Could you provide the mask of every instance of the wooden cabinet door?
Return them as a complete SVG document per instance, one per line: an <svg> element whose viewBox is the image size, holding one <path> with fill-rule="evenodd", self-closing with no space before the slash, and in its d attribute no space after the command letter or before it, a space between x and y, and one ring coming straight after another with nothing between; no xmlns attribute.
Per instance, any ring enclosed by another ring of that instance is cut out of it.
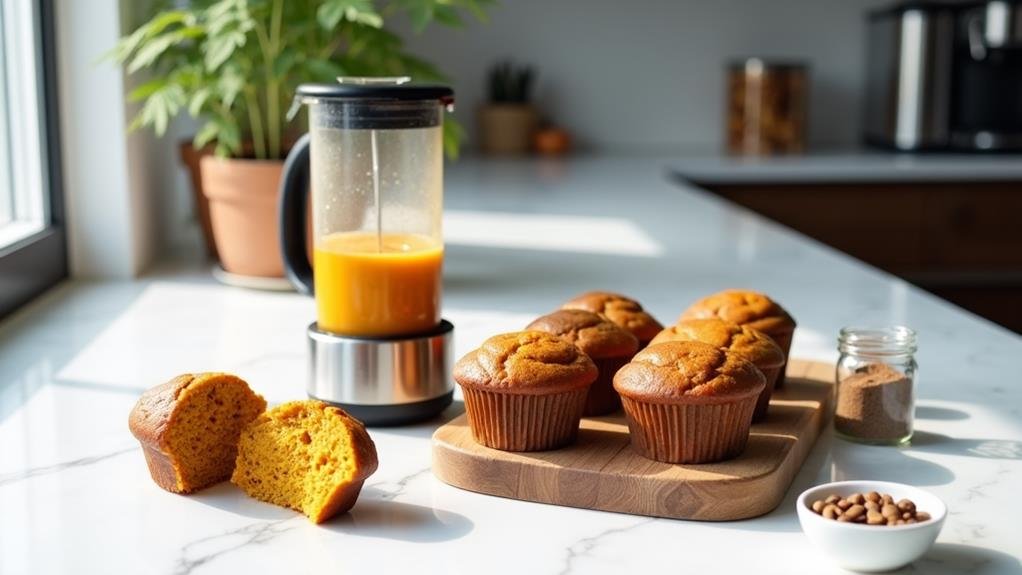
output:
<svg viewBox="0 0 1022 575"><path fill-rule="evenodd" d="M975 270L1022 270L1022 183L950 186L946 185L927 193L926 199L924 243L928 266L938 269Z"/></svg>

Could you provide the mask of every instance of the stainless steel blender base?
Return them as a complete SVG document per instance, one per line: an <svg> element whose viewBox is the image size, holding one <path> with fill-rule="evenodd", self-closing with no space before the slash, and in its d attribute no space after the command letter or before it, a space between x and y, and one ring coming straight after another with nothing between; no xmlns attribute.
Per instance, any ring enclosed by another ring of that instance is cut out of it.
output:
<svg viewBox="0 0 1022 575"><path fill-rule="evenodd" d="M310 345L308 392L310 397L338 405L368 425L399 425L430 418L438 414L452 402L453 384L450 374L453 343L453 324L443 319L434 331L405 337L364 338L343 336L319 330L315 322L307 330Z"/></svg>

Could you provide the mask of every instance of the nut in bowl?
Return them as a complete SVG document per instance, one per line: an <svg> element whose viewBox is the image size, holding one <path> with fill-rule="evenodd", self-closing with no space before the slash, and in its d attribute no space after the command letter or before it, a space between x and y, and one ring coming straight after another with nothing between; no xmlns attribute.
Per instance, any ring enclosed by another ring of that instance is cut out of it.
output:
<svg viewBox="0 0 1022 575"><path fill-rule="evenodd" d="M938 536L947 515L947 508L939 498L919 488L899 483L876 481L844 481L819 485L804 491L797 500L796 507L802 530L814 545L845 569L864 572L878 572L896 569L915 561L928 551ZM885 514L885 505L894 505L899 514L895 517L888 506ZM825 502L818 510L814 510L813 504L820 501ZM871 515L872 523L866 522L867 515ZM883 521L877 518L874 511L879 512Z"/></svg>

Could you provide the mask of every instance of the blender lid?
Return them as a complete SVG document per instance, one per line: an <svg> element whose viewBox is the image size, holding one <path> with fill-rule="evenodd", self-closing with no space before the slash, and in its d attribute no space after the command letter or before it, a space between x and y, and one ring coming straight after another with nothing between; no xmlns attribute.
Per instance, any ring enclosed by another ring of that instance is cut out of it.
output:
<svg viewBox="0 0 1022 575"><path fill-rule="evenodd" d="M454 92L449 86L434 84L423 84L411 82L409 78L354 78L342 77L335 83L328 84L320 83L299 85L296 91L296 96L303 97L329 99L357 99L380 100L413 101L436 100L445 105L453 104Z"/></svg>

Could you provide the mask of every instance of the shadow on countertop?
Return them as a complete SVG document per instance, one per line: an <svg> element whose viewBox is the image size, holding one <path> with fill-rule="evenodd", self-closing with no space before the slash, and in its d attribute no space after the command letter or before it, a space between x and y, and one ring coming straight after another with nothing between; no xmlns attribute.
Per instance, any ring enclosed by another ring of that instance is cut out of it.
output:
<svg viewBox="0 0 1022 575"><path fill-rule="evenodd" d="M222 482L189 495L187 500L196 502L238 515L265 521L276 521L290 519L300 515L289 509L260 501L250 497L241 489L228 481Z"/></svg>
<svg viewBox="0 0 1022 575"><path fill-rule="evenodd" d="M445 541L460 538L471 531L475 525L466 517L456 513L395 501L382 496L379 490L369 487L363 490L355 506L348 512L329 519L317 527L333 532L357 534L362 537L381 538L423 543ZM192 495L187 499L235 514L263 521L274 522L295 519L307 520L300 514L292 510L256 500L248 496L240 489L228 482L224 482Z"/></svg>
<svg viewBox="0 0 1022 575"><path fill-rule="evenodd" d="M936 433L921 431L915 431L908 449L925 453L931 453L989 459L1022 460L1022 442L1011 440L956 438Z"/></svg>
<svg viewBox="0 0 1022 575"><path fill-rule="evenodd" d="M969 419L970 417L968 413L957 409L932 406L917 405L915 409L915 418L919 419L940 420L944 421Z"/></svg>
<svg viewBox="0 0 1022 575"><path fill-rule="evenodd" d="M943 543L937 543L921 559L901 569L889 573L896 574L921 573L938 575L966 573L980 575L1010 575L1022 573L1022 565L1016 557L999 551L970 545Z"/></svg>
<svg viewBox="0 0 1022 575"><path fill-rule="evenodd" d="M367 492L350 512L335 518L321 525L324 529L338 533L352 533L362 537L388 539L418 543L428 543L446 541L457 539L472 531L474 524L470 519L458 513L374 497L373 492Z"/></svg>
<svg viewBox="0 0 1022 575"><path fill-rule="evenodd" d="M954 481L955 475L952 470L942 465L912 456L910 447L873 446L854 443L838 438L833 438L830 449L830 476L823 481L841 481L866 479L878 481L906 482L906 478L911 478L911 484L918 486L928 486L945 485Z"/></svg>

